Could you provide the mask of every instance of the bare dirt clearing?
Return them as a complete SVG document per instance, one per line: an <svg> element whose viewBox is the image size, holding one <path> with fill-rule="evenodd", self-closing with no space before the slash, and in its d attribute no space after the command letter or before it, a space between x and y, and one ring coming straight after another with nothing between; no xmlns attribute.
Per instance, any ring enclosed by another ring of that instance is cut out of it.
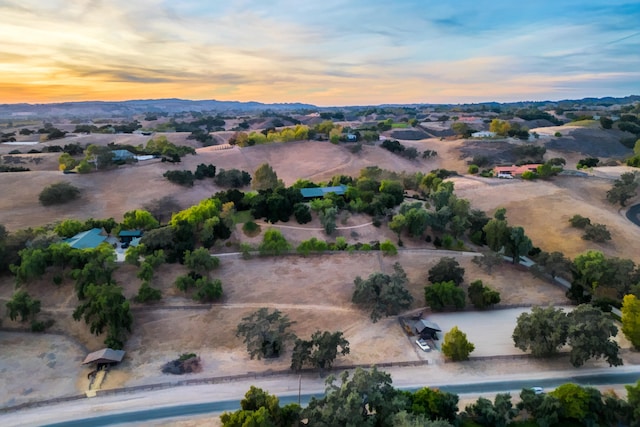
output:
<svg viewBox="0 0 640 427"><path fill-rule="evenodd" d="M547 251L561 251L571 258L580 253L590 249L597 249L611 256L622 256L640 263L640 229L625 218L616 206L609 204L606 200L606 193L613 183L610 179L594 177L579 177L559 176L550 181L540 181L504 180L464 177L454 179L457 196L469 199L474 207L485 210L491 214L497 207L507 208L507 218L510 224L524 227L528 236L532 239L534 244ZM582 231L571 227L568 221L575 213L590 218L592 222L605 224L612 235L612 240L605 243L595 243L581 239ZM618 177L625 168L616 168Z"/></svg>

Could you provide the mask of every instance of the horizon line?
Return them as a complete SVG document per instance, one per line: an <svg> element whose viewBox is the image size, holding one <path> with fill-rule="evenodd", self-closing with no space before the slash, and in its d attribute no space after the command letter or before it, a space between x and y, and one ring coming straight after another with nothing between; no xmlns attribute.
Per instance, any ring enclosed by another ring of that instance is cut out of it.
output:
<svg viewBox="0 0 640 427"><path fill-rule="evenodd" d="M248 101L211 99L194 99L173 97L169 98L148 98L113 100L88 100L66 101L42 102L26 102L4 103L0 104L4 106L14 106L19 105L40 106L66 104L97 103L115 103L138 102L176 101L199 102L212 102L249 104L253 103L265 105L286 105L301 104L321 108L369 107L392 106L421 105L470 105L493 104L537 103L555 103L567 101L579 101L587 99L594 99L598 100L607 98L620 99L635 97L640 97L640 94L629 94L624 96L587 96L580 98L548 99L507 101L497 101L453 102L438 103L426 102L412 102L398 103L390 102L375 104L355 104L333 105L318 105L301 101L287 102L265 102L252 100Z"/></svg>

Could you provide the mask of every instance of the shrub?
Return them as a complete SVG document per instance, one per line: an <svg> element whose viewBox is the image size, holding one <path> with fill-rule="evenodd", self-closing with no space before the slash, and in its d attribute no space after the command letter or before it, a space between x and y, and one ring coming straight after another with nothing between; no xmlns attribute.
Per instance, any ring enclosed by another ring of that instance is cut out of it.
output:
<svg viewBox="0 0 640 427"><path fill-rule="evenodd" d="M531 171L526 171L522 173L522 179L527 180L532 180L536 178L537 176L537 174Z"/></svg>
<svg viewBox="0 0 640 427"><path fill-rule="evenodd" d="M447 234L444 234L442 238L442 246L446 249L450 249L453 247L454 241L453 237L451 235Z"/></svg>
<svg viewBox="0 0 640 427"><path fill-rule="evenodd" d="M296 249L297 252L306 257L310 252L323 252L327 250L328 246L326 242L318 239L313 236L311 239L303 241L300 244Z"/></svg>
<svg viewBox="0 0 640 427"><path fill-rule="evenodd" d="M184 170L180 171L166 171L162 176L166 178L171 182L179 185L186 186L193 186L194 181L195 177L191 171Z"/></svg>
<svg viewBox="0 0 640 427"><path fill-rule="evenodd" d="M595 223L587 225L584 229L584 235L581 237L585 240L588 240L600 243L604 242L611 239L611 235L610 233L604 224L599 224Z"/></svg>
<svg viewBox="0 0 640 427"><path fill-rule="evenodd" d="M554 136L557 137L562 137L562 134L561 133L557 131L558 132L555 132Z"/></svg>
<svg viewBox="0 0 640 427"><path fill-rule="evenodd" d="M348 244L345 238L341 236L336 238L335 247L336 250L344 250L347 248Z"/></svg>
<svg viewBox="0 0 640 427"><path fill-rule="evenodd" d="M230 187L234 188L239 187L243 187L249 185L252 179L250 173L236 169L232 169L228 170L221 169L214 178L214 182L218 185L225 187Z"/></svg>
<svg viewBox="0 0 640 427"><path fill-rule="evenodd" d="M197 289L193 296L193 299L199 302L212 302L217 300L221 298L223 293L222 284L219 279L211 280L206 278L202 278L197 280L195 284Z"/></svg>
<svg viewBox="0 0 640 427"><path fill-rule="evenodd" d="M243 225L242 229L245 235L249 237L254 237L258 235L261 231L261 226L252 221L248 221L243 224Z"/></svg>
<svg viewBox="0 0 640 427"><path fill-rule="evenodd" d="M579 160L577 164L577 169L589 168L596 167L599 163L599 159L597 158L588 157L583 159Z"/></svg>
<svg viewBox="0 0 640 427"><path fill-rule="evenodd" d="M312 219L310 211L309 206L303 203L298 203L294 205L294 214L296 221L300 224L304 224L310 222Z"/></svg>
<svg viewBox="0 0 640 427"><path fill-rule="evenodd" d="M196 171L194 175L195 179L201 180L207 177L212 178L214 178L216 174L216 168L214 165L210 164L206 165L207 164L199 164L196 169Z"/></svg>
<svg viewBox="0 0 640 427"><path fill-rule="evenodd" d="M479 167L477 165L473 164L469 166L468 171L469 174L477 174L479 171Z"/></svg>
<svg viewBox="0 0 640 427"><path fill-rule="evenodd" d="M42 205L46 206L66 203L76 199L80 196L80 190L76 187L66 182L59 182L45 187L39 196L39 200Z"/></svg>
<svg viewBox="0 0 640 427"><path fill-rule="evenodd" d="M487 286L485 286L481 280L476 280L469 285L468 292L468 297L476 309L485 309L495 304L498 304L501 300L499 292L494 290Z"/></svg>
<svg viewBox="0 0 640 427"><path fill-rule="evenodd" d="M390 240L387 240L381 243L380 244L380 249L383 253L385 255L397 255L398 252L397 249Z"/></svg>
<svg viewBox="0 0 640 427"><path fill-rule="evenodd" d="M577 214L570 218L569 221L572 227L583 229L587 226L591 224L591 222L589 218L588 217L584 217L578 214Z"/></svg>
<svg viewBox="0 0 640 427"><path fill-rule="evenodd" d="M139 289L138 294L134 297L134 301L139 303L143 303L157 301L161 299L162 295L160 290L151 287L148 282L144 281Z"/></svg>
<svg viewBox="0 0 640 427"><path fill-rule="evenodd" d="M251 245L247 243L241 243L239 248L243 259L247 260L251 258L251 252L253 249Z"/></svg>
<svg viewBox="0 0 640 427"><path fill-rule="evenodd" d="M47 329L51 327L56 322L52 319L49 319L45 321L39 321L33 320L31 323L31 331L36 333L43 332Z"/></svg>

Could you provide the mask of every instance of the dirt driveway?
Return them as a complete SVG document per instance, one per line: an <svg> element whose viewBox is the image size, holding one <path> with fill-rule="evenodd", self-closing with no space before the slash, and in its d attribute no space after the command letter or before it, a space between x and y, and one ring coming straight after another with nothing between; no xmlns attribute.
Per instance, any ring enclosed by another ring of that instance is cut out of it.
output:
<svg viewBox="0 0 640 427"><path fill-rule="evenodd" d="M524 312L529 312L531 308L513 308L497 310L450 313L434 313L429 315L428 319L438 324L442 329L442 336L456 326L467 335L468 340L476 346L471 356L476 357L483 357L501 355L519 355L524 353L513 345L512 334L517 322L517 317ZM439 341L438 348L443 343Z"/></svg>

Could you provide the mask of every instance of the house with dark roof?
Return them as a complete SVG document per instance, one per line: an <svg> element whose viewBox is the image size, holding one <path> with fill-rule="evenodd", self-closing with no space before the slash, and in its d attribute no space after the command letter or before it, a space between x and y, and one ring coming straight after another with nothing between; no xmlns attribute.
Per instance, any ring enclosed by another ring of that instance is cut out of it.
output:
<svg viewBox="0 0 640 427"><path fill-rule="evenodd" d="M417 334L420 338L425 339L429 339L438 340L437 333L441 332L441 328L437 324L426 319L420 319L414 324L414 328Z"/></svg>
<svg viewBox="0 0 640 427"><path fill-rule="evenodd" d="M121 243L131 243L134 239L138 238L139 239L142 235L142 230L121 230L118 235L119 239L120 239Z"/></svg>
<svg viewBox="0 0 640 427"><path fill-rule="evenodd" d="M338 195L344 195L347 189L347 185L342 184L341 185L328 187L307 188L299 189L304 199L309 199L322 198L327 194L332 193Z"/></svg>
<svg viewBox="0 0 640 427"><path fill-rule="evenodd" d="M100 228L95 228L79 233L72 237L64 240L65 243L69 244L72 248L77 249L92 249L97 247L106 240L108 236L104 230Z"/></svg>

